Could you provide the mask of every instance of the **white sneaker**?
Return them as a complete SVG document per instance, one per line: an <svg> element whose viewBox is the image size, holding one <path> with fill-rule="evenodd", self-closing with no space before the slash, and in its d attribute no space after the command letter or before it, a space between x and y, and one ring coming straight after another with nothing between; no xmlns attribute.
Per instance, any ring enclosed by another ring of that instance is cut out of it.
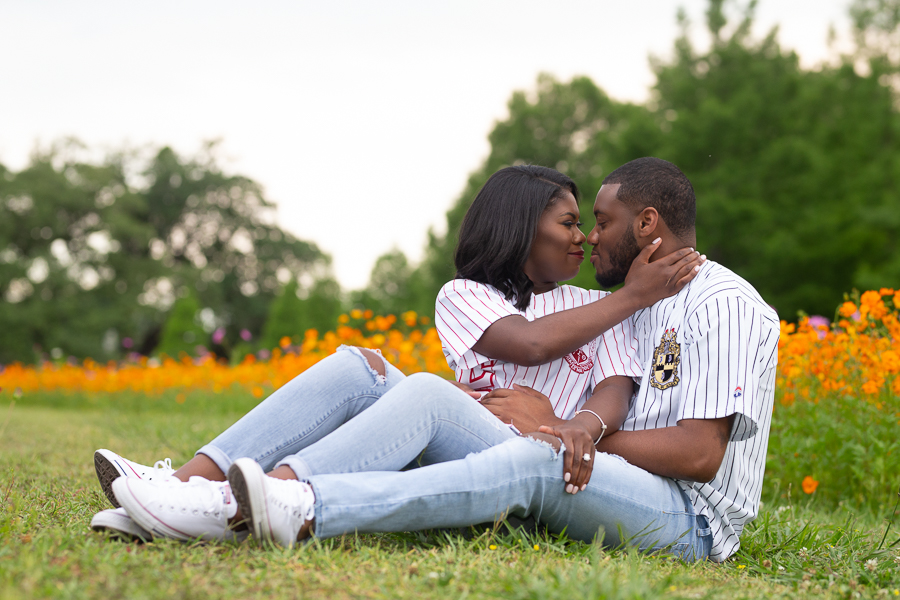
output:
<svg viewBox="0 0 900 600"><path fill-rule="evenodd" d="M120 506L111 489L112 482L119 477L131 477L143 480L154 481L164 481L172 477L175 471L169 458L157 461L153 467L148 466L133 462L107 449L101 449L94 452L94 465L102 490L114 507Z"/></svg>
<svg viewBox="0 0 900 600"><path fill-rule="evenodd" d="M123 508L117 508L115 509L107 509L98 513L92 518L90 526L94 531L107 531L116 536L131 541L136 539L141 541L148 542L152 540L152 534L141 527L131 519Z"/></svg>
<svg viewBox="0 0 900 600"><path fill-rule="evenodd" d="M315 494L309 484L293 480L282 480L266 476L260 466L250 458L240 458L233 463L228 472L228 478L244 519L250 520L250 527L255 537L261 541L272 542L290 548L296 543L298 534L303 525L314 519Z"/></svg>
<svg viewBox="0 0 900 600"><path fill-rule="evenodd" d="M228 482L214 482L195 476L187 482L179 483L171 482L157 483L130 477L121 477L113 481L112 489L118 501L136 523L157 537L167 537L187 541L199 539L210 541L234 540L239 541L247 537L248 532L237 532L229 528L229 519L235 516L238 506L231 492Z"/></svg>

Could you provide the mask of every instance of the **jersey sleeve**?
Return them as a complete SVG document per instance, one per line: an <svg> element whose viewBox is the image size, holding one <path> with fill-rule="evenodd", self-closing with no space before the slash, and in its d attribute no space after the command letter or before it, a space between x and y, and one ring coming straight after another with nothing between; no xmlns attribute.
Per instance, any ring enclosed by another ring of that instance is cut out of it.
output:
<svg viewBox="0 0 900 600"><path fill-rule="evenodd" d="M604 379L617 375L631 377L639 383L643 374L638 356L638 342L632 317L628 318L605 332L596 340L597 348L594 354L593 383L594 387Z"/></svg>
<svg viewBox="0 0 900 600"><path fill-rule="evenodd" d="M436 301L435 318L435 326L442 343L444 354L451 368L472 369L488 358L473 352L472 348L489 326L503 317L521 314L500 292L491 286L464 279L457 279L445 284L438 294Z"/></svg>
<svg viewBox="0 0 900 600"><path fill-rule="evenodd" d="M773 338L760 323L759 309L739 298L731 297L716 297L705 302L689 317L687 325L694 338L686 345L682 359L683 391L679 419L713 419L736 415L731 434L731 441L741 441L753 437L757 432L762 416L759 412L763 404L761 379L777 358L777 334Z"/></svg>

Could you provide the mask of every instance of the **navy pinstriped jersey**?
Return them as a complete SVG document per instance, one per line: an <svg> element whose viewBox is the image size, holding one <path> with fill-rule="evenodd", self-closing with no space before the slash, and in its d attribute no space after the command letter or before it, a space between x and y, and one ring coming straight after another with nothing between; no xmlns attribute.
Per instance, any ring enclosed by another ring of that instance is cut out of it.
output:
<svg viewBox="0 0 900 600"><path fill-rule="evenodd" d="M689 496L697 513L706 516L710 523L713 537L710 560L723 561L737 550L742 529L758 512L773 405L780 323L776 312L767 305L751 285L721 265L707 260L695 279L679 293L635 314L632 318L632 329L638 340L638 358L644 371L622 430L640 430L674 426L682 419L710 419L736 415L723 463L714 479L707 483L677 481Z"/></svg>

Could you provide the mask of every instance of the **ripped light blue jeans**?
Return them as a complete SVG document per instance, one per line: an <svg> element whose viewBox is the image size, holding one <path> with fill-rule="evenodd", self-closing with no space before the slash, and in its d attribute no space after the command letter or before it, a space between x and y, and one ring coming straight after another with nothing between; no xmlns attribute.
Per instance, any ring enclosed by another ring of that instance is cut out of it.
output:
<svg viewBox="0 0 900 600"><path fill-rule="evenodd" d="M631 544L647 550L664 549L689 560L707 558L712 540L705 517L695 515L691 504L674 480L653 475L612 455L597 453L590 484L575 496L564 491L561 454L543 442L517 436L480 404L437 375L419 374L406 377L386 363L386 376L377 375L356 349L345 349L313 366L273 394L216 439L199 450L226 472L234 459L245 456L255 459L266 471L284 464L313 486L316 496L316 536L328 537L355 532L385 532L474 525L511 516L532 517L556 533L565 530L569 538L592 542L601 534L605 545ZM408 466L422 467L398 472Z"/></svg>

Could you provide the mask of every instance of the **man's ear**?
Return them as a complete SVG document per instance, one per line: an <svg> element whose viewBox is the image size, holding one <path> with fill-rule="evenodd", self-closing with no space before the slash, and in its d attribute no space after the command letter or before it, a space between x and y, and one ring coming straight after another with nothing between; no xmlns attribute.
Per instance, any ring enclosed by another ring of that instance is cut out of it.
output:
<svg viewBox="0 0 900 600"><path fill-rule="evenodd" d="M652 207L646 207L638 213L635 219L635 236L638 240L645 239L652 240L659 236L661 230L660 226L661 222L659 215L656 209Z"/></svg>

